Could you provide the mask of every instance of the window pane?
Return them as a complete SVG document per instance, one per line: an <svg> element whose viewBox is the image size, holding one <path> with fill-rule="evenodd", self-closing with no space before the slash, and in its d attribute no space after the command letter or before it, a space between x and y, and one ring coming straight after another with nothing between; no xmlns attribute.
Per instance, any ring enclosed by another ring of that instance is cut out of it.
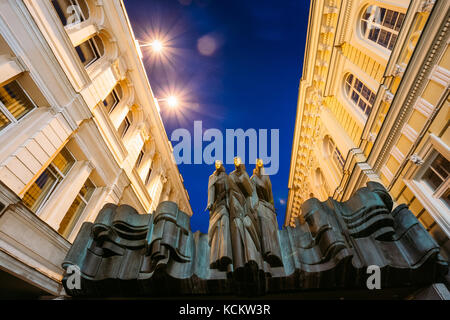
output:
<svg viewBox="0 0 450 320"><path fill-rule="evenodd" d="M398 14L399 13L391 10L387 10L386 16L384 22L383 21L383 26L385 26L391 29L393 29L395 25L397 18Z"/></svg>
<svg viewBox="0 0 450 320"><path fill-rule="evenodd" d="M123 96L123 94L122 90L121 85L120 86L119 84L115 86L114 90L118 99L121 100Z"/></svg>
<svg viewBox="0 0 450 320"><path fill-rule="evenodd" d="M95 46L96 45L95 49L99 49L95 51L98 55L98 57L105 55L104 54L104 47L103 42L99 36L97 35L93 37L93 46L95 42Z"/></svg>
<svg viewBox="0 0 450 320"><path fill-rule="evenodd" d="M99 58L99 56L92 42L92 39L90 39L77 46L75 49L80 59L84 66L88 65L94 61Z"/></svg>
<svg viewBox="0 0 450 320"><path fill-rule="evenodd" d="M368 101L369 101L371 92L371 90L365 86L363 86L362 91L362 93L361 91L363 97Z"/></svg>
<svg viewBox="0 0 450 320"><path fill-rule="evenodd" d="M447 189L441 198L447 206L448 207L450 208L450 189Z"/></svg>
<svg viewBox="0 0 450 320"><path fill-rule="evenodd" d="M114 90L103 100L103 105L105 106L107 111L110 112L114 109L118 102L118 99Z"/></svg>
<svg viewBox="0 0 450 320"><path fill-rule="evenodd" d="M363 88L363 83L357 79L355 79L355 83L354 88L359 92L361 92L362 86Z"/></svg>
<svg viewBox="0 0 450 320"><path fill-rule="evenodd" d="M383 23L382 22L384 21L386 14L386 9L384 8L377 8L377 17L379 17L379 20L375 22Z"/></svg>
<svg viewBox="0 0 450 320"><path fill-rule="evenodd" d="M93 183L90 179L87 179L80 191L80 195L85 199L87 203L89 201L95 189L95 185Z"/></svg>
<svg viewBox="0 0 450 320"><path fill-rule="evenodd" d="M125 117L124 122L123 120L120 126L119 125L118 131L119 135L123 138L125 135L130 125L130 121L129 121L128 117L129 116Z"/></svg>
<svg viewBox="0 0 450 320"><path fill-rule="evenodd" d="M23 198L24 204L34 212L37 210L46 197L54 188L60 181L60 177L54 172L49 168L44 171L27 191Z"/></svg>
<svg viewBox="0 0 450 320"><path fill-rule="evenodd" d="M67 237L70 233L81 215L84 210L86 206L86 203L82 200L80 196L77 196L71 206L62 220L59 227L58 232L64 236Z"/></svg>
<svg viewBox="0 0 450 320"><path fill-rule="evenodd" d="M81 0L78 2L74 0L52 0L52 3L63 25L66 26L69 22L72 23L80 22L85 20L88 18L89 14L88 8L86 2L83 0Z"/></svg>
<svg viewBox="0 0 450 320"><path fill-rule="evenodd" d="M141 163L144 156L144 152L142 150L139 154L136 164L136 167L139 167Z"/></svg>
<svg viewBox="0 0 450 320"><path fill-rule="evenodd" d="M405 15L403 14L399 14L395 28L396 31L399 31L402 25Z"/></svg>
<svg viewBox="0 0 450 320"><path fill-rule="evenodd" d="M365 37L366 35L367 27L367 23L366 21L362 21L361 24L362 33Z"/></svg>
<svg viewBox="0 0 450 320"><path fill-rule="evenodd" d="M380 33L378 41L379 44L385 47L388 47L389 42L391 35L392 34L385 30L381 30Z"/></svg>
<svg viewBox="0 0 450 320"><path fill-rule="evenodd" d="M351 73L347 78L347 82L351 85L353 81L353 76Z"/></svg>
<svg viewBox="0 0 450 320"><path fill-rule="evenodd" d="M365 109L366 111L366 103L362 100L360 100L358 104L358 105L364 113Z"/></svg>
<svg viewBox="0 0 450 320"><path fill-rule="evenodd" d="M68 150L65 148L63 148L60 153L56 156L52 162L52 164L56 166L63 174L66 174L72 166L74 164L75 160Z"/></svg>
<svg viewBox="0 0 450 320"><path fill-rule="evenodd" d="M363 15L363 19L367 20L370 17L372 10L373 7L371 6L369 6Z"/></svg>
<svg viewBox="0 0 450 320"><path fill-rule="evenodd" d="M356 103L358 102L359 98L358 92L357 94L355 91L353 91L351 97L352 100Z"/></svg>
<svg viewBox="0 0 450 320"><path fill-rule="evenodd" d="M17 121L21 118L33 109L34 109L34 105L20 86L16 80L10 83L1 87L0 88L0 99L2 103Z"/></svg>
<svg viewBox="0 0 450 320"><path fill-rule="evenodd" d="M1 130L7 126L10 122L10 121L2 111L0 109L0 130Z"/></svg>
<svg viewBox="0 0 450 320"><path fill-rule="evenodd" d="M148 184L150 180L152 169L150 168L148 172L145 180L145 184Z"/></svg>
<svg viewBox="0 0 450 320"><path fill-rule="evenodd" d="M430 168L428 168L423 177L423 179L433 190L434 191L442 184L443 180L437 175L435 171Z"/></svg>
<svg viewBox="0 0 450 320"><path fill-rule="evenodd" d="M433 162L432 161L431 167L433 167L438 175L444 180L448 178L450 167L450 162L444 157L440 154L439 154Z"/></svg>
<svg viewBox="0 0 450 320"><path fill-rule="evenodd" d="M397 35L393 34L392 35L388 48L390 50L392 50L395 45L397 39Z"/></svg>
<svg viewBox="0 0 450 320"><path fill-rule="evenodd" d="M372 106L374 104L375 98L376 97L375 94L371 93L370 100L369 98L369 102Z"/></svg>

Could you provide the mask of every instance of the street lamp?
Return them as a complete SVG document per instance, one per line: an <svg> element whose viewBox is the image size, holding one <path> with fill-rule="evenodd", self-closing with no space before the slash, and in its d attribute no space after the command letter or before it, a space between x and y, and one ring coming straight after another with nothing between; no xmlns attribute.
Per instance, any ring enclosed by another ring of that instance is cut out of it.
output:
<svg viewBox="0 0 450 320"><path fill-rule="evenodd" d="M151 42L145 42L138 40L138 42L142 42L144 44L139 44L140 47L152 47L152 49L156 52L161 53L164 48L164 46L161 40L156 39Z"/></svg>

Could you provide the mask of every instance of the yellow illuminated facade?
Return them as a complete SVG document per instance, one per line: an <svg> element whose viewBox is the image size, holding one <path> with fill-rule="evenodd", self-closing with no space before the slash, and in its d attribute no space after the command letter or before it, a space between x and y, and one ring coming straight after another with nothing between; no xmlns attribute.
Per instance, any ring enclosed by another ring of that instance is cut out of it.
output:
<svg viewBox="0 0 450 320"><path fill-rule="evenodd" d="M285 225L294 225L296 217L301 217L301 204L310 197L316 197L323 201L330 197L340 201L348 199L350 195L369 181L380 181L387 189L397 204L405 203L446 252L450 252L450 141L448 92L450 81L449 16L450 2L446 0L351 1L313 0L310 7L309 23L302 76L300 84L289 180L289 193Z"/></svg>
<svg viewBox="0 0 450 320"><path fill-rule="evenodd" d="M161 201L170 200L176 202L183 211L192 215L189 198L173 156L173 150L163 125L157 100L154 96L142 60L142 53L134 35L122 0L25 0L21 1L0 1L0 281L3 293L14 295L14 291L26 286L28 295L64 295L61 282L63 271L61 264L83 223L94 221L99 210L107 203L132 205L139 213L151 213Z"/></svg>

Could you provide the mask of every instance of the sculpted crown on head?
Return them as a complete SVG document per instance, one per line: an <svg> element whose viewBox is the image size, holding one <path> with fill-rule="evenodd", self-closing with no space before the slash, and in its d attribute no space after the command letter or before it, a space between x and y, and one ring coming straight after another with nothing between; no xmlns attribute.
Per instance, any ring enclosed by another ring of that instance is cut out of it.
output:
<svg viewBox="0 0 450 320"><path fill-rule="evenodd" d="M239 167L241 165L242 161L243 160L239 157L235 157L234 160L235 167Z"/></svg>

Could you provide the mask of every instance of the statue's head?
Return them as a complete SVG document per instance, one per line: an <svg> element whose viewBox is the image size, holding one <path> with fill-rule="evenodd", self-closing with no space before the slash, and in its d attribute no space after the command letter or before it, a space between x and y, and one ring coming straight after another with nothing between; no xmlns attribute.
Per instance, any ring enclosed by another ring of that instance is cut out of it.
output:
<svg viewBox="0 0 450 320"><path fill-rule="evenodd" d="M253 172L255 173L253 174L262 174L262 173L264 169L264 164L262 159L259 158L257 159L256 160L255 168Z"/></svg>
<svg viewBox="0 0 450 320"><path fill-rule="evenodd" d="M220 160L216 160L215 162L215 166L216 170L219 170L223 165L222 161Z"/></svg>
<svg viewBox="0 0 450 320"><path fill-rule="evenodd" d="M259 158L257 159L256 160L256 166L259 170L260 169L263 167L263 160Z"/></svg>
<svg viewBox="0 0 450 320"><path fill-rule="evenodd" d="M239 167L242 163L242 159L239 157L235 157L234 159L234 163L236 168L240 168Z"/></svg>

